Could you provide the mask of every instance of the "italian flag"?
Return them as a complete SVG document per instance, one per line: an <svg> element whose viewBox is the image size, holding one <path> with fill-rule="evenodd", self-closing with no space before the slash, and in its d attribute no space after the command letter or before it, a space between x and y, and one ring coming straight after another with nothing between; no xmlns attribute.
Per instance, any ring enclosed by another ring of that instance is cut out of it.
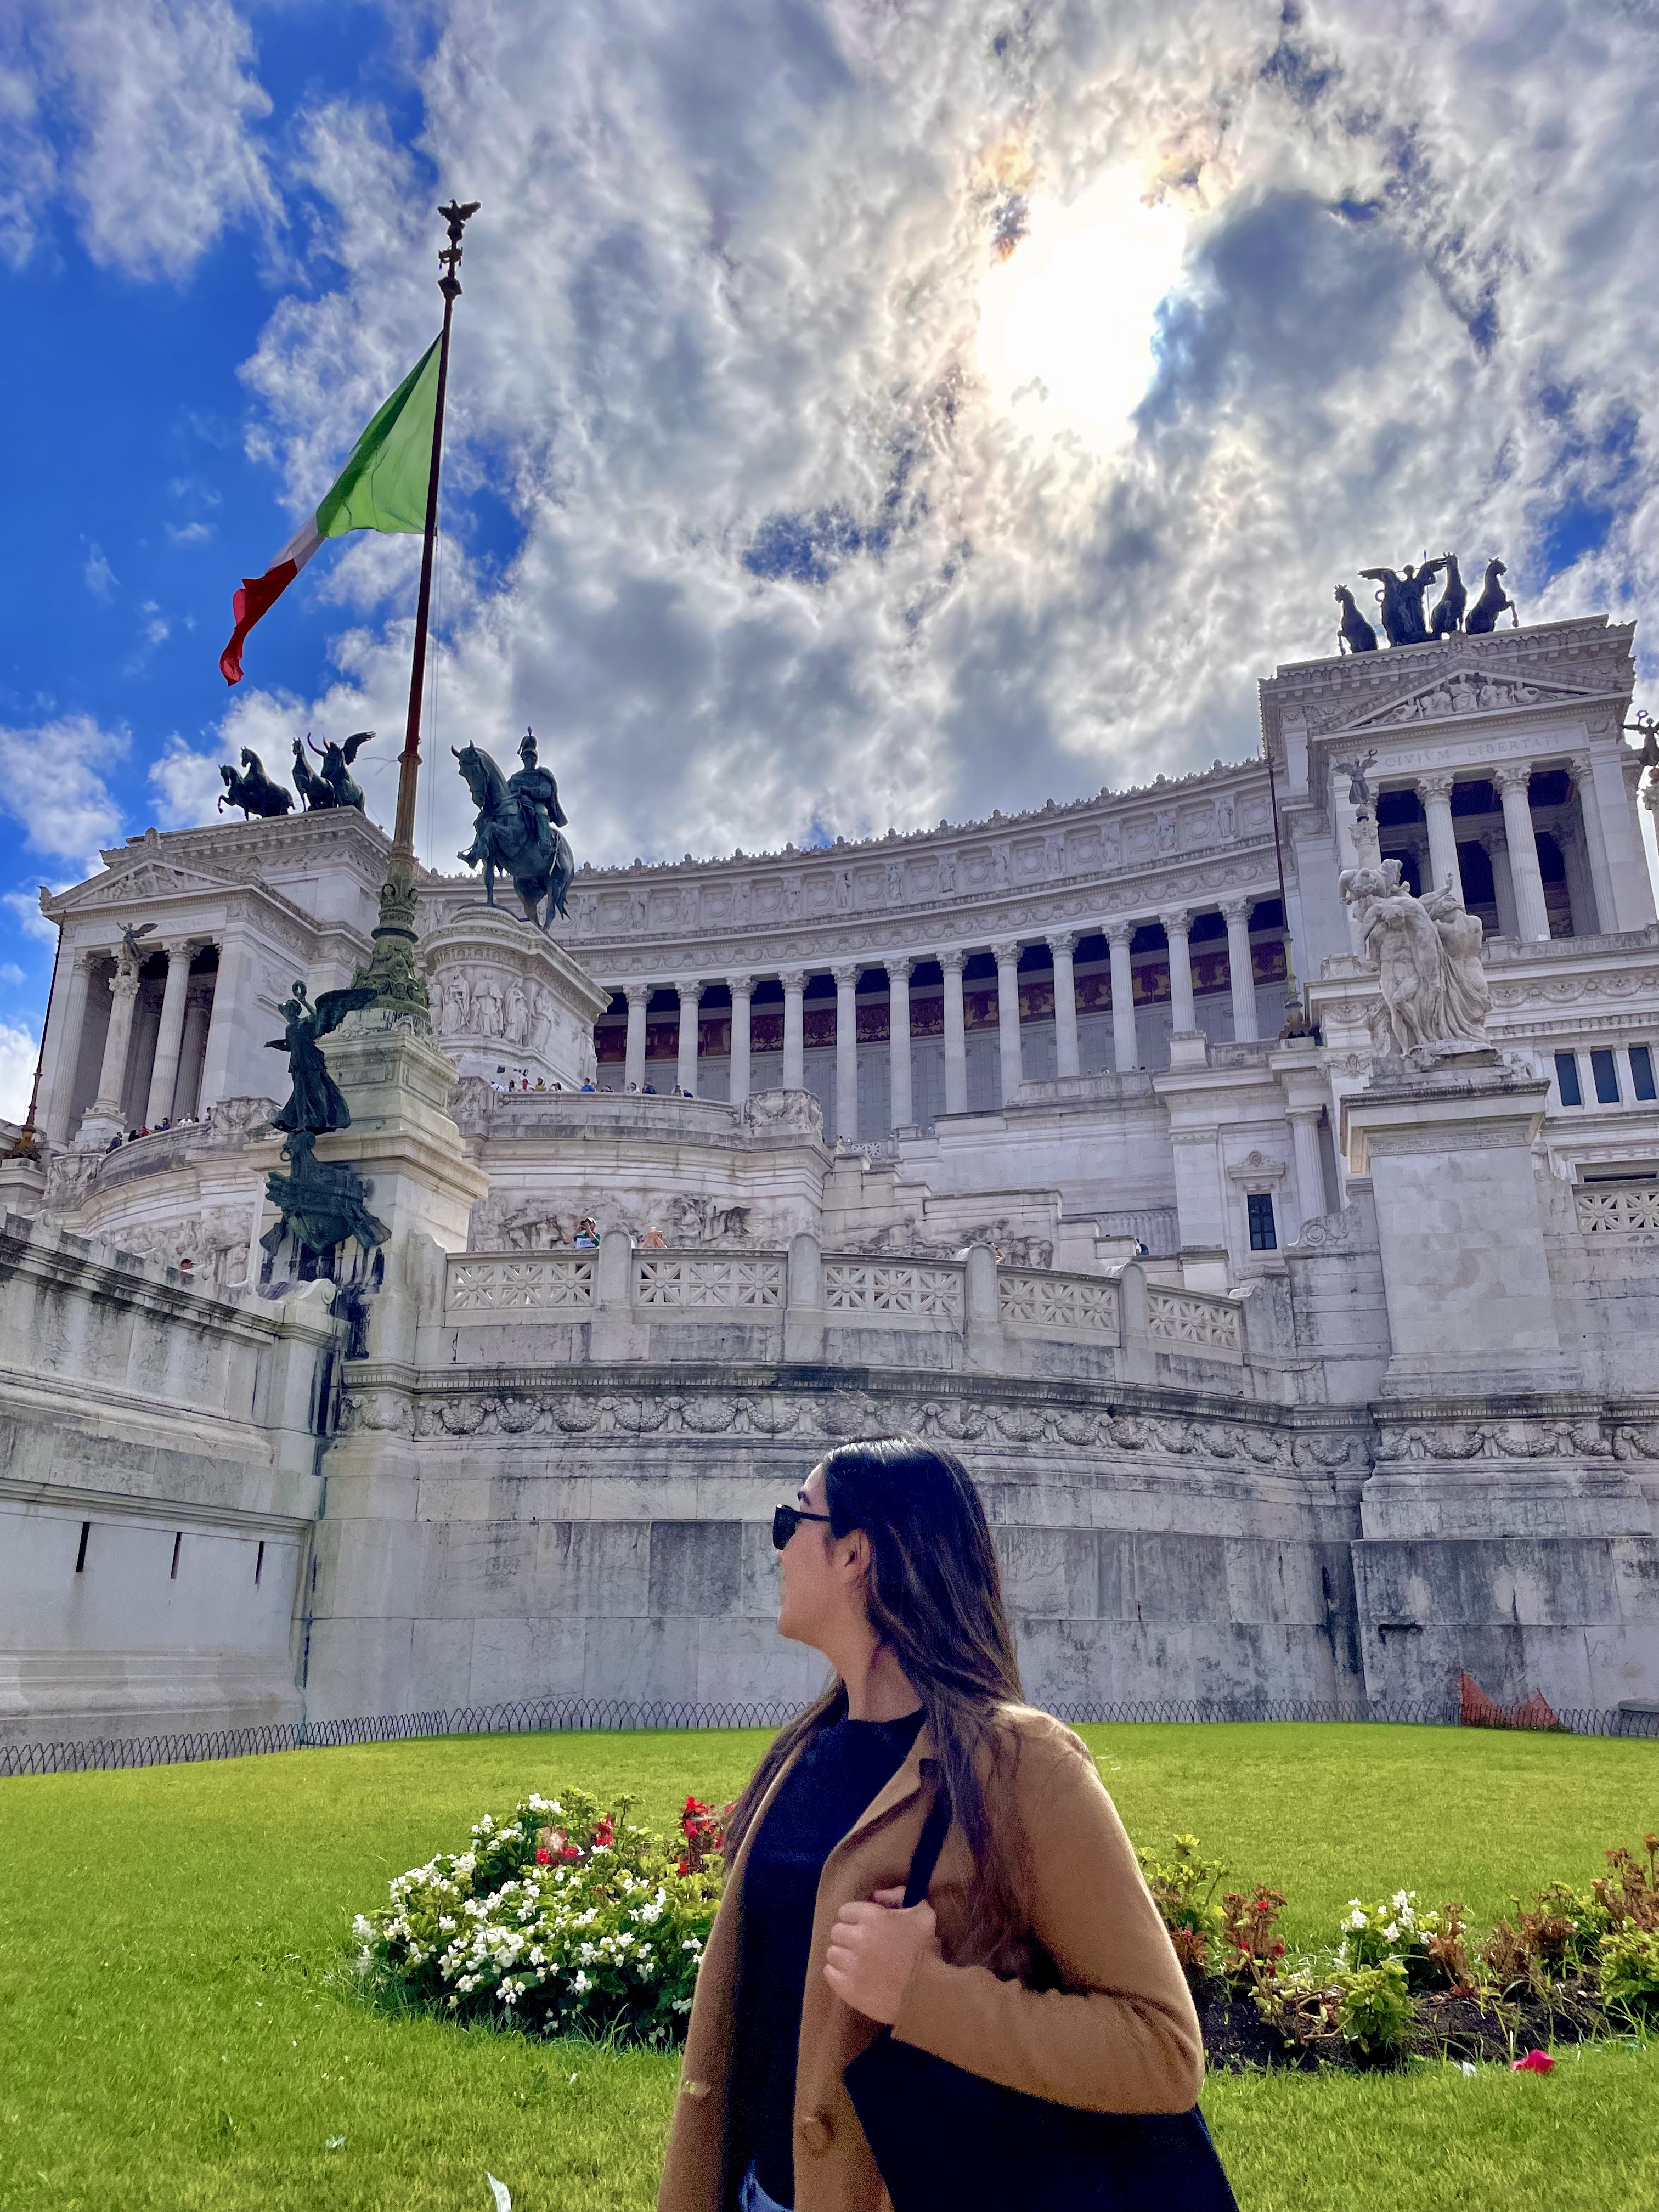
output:
<svg viewBox="0 0 1659 2212"><path fill-rule="evenodd" d="M228 685L242 680L241 650L248 634L325 540L360 528L400 533L423 532L429 487L441 343L437 339L380 408L361 435L337 481L261 576L244 579L232 602L234 629L218 665Z"/></svg>

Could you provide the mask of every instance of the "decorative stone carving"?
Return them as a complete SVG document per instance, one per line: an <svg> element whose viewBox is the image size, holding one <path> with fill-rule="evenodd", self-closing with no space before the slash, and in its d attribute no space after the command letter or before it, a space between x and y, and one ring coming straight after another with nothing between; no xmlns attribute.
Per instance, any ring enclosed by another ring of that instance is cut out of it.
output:
<svg viewBox="0 0 1659 2212"><path fill-rule="evenodd" d="M1115 1342L1120 1330L1117 1287L1113 1284L1075 1276L1015 1273L999 1270L999 1312L1003 1322L1057 1328L1109 1336Z"/></svg>
<svg viewBox="0 0 1659 2212"><path fill-rule="evenodd" d="M960 1320L964 1307L962 1269L832 1261L823 1267L823 1304L826 1315L861 1314Z"/></svg>
<svg viewBox="0 0 1659 2212"><path fill-rule="evenodd" d="M1640 1234L1659 1235L1659 1188L1623 1189L1603 1192L1581 1186L1573 1192L1579 1229L1588 1237Z"/></svg>
<svg viewBox="0 0 1659 2212"><path fill-rule="evenodd" d="M1237 1351L1243 1344L1237 1305L1225 1299L1151 1285L1147 1293L1147 1331L1149 1337L1173 1343Z"/></svg>
<svg viewBox="0 0 1659 2212"><path fill-rule="evenodd" d="M596 1255L550 1258L531 1261L457 1261L450 1267L446 1305L457 1311L592 1307L594 1297Z"/></svg>
<svg viewBox="0 0 1659 2212"><path fill-rule="evenodd" d="M715 1260L654 1255L636 1256L635 1262L635 1298L639 1306L694 1308L781 1307L784 1291L784 1263L780 1260L766 1258Z"/></svg>

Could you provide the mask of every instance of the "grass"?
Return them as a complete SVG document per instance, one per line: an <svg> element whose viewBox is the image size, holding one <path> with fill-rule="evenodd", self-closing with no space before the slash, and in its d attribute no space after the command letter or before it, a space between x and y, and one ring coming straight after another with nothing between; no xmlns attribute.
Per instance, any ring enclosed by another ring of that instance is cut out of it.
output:
<svg viewBox="0 0 1659 2212"><path fill-rule="evenodd" d="M565 1781L638 1796L642 1814L667 1824L689 1790L717 1801L733 1793L764 1739L738 1733L443 1740L125 1773L13 1779L0 1784L0 2207L94 2212L346 2212L347 2207L491 2212L486 2168L509 2184L516 2212L583 2212L652 2204L675 2062L386 2015L364 2005L337 1971L351 1913L381 1900L387 1875L456 1843L478 1813ZM1190 1830L1239 1869L1288 1891L1291 1942L1326 1938L1349 1896L1407 1887L1462 1899L1482 1923L1534 1883L1598 1872L1603 1848L1659 1826L1659 1747L1442 1730L1258 1725L1085 1729L1137 1841ZM1569 2054L1547 2079L1423 2068L1405 2077L1217 2077L1204 2100L1244 2211L1648 2212L1659 2200L1659 2049L1613 2045Z"/></svg>

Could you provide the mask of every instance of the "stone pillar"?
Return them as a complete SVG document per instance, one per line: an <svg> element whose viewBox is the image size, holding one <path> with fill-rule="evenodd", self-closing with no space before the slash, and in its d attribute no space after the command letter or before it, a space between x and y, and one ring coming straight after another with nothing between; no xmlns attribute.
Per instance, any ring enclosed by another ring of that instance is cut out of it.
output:
<svg viewBox="0 0 1659 2212"><path fill-rule="evenodd" d="M1285 1237L1287 1243L1300 1236L1302 1225L1328 1211L1322 1158L1319 1136L1320 1109L1316 1106L1293 1106L1289 1109L1295 1172L1295 1196L1299 1218L1292 1235Z"/></svg>
<svg viewBox="0 0 1659 2212"><path fill-rule="evenodd" d="M240 931L232 930L221 941L200 1079L198 1111L204 1116L225 1097L240 1095L248 1079L237 1065L243 1056L237 1049L254 1006L257 968L252 948ZM264 1079L266 1092L283 1097L286 1078L280 1058L276 1058ZM269 1016L261 1018L262 1029L269 1021Z"/></svg>
<svg viewBox="0 0 1659 2212"><path fill-rule="evenodd" d="M752 975L738 975L726 978L732 998L729 1099L732 1104L741 1104L750 1094L750 1066Z"/></svg>
<svg viewBox="0 0 1659 2212"><path fill-rule="evenodd" d="M1019 1014L1018 968L1019 949L1018 944L1004 942L992 946L998 969L998 1013L1001 1105L1006 1107L1016 1102L1024 1077Z"/></svg>
<svg viewBox="0 0 1659 2212"><path fill-rule="evenodd" d="M684 980L675 983L679 1000L678 1044L677 1084L683 1091L696 1096L697 1085L698 1010L702 988L701 981Z"/></svg>
<svg viewBox="0 0 1659 2212"><path fill-rule="evenodd" d="M1252 902L1249 898L1224 902L1222 911L1227 925L1229 975L1234 1037L1236 1041L1255 1041L1259 1035L1249 928L1249 916Z"/></svg>
<svg viewBox="0 0 1659 2212"><path fill-rule="evenodd" d="M1118 1073L1139 1067L1139 1051L1133 994L1131 943L1134 930L1132 921L1109 924L1106 931L1109 948L1114 1058Z"/></svg>
<svg viewBox="0 0 1659 2212"><path fill-rule="evenodd" d="M1514 763L1498 769L1494 779L1501 794L1516 916L1517 933L1523 940L1546 941L1550 934L1528 796L1529 764Z"/></svg>
<svg viewBox="0 0 1659 2212"><path fill-rule="evenodd" d="M791 970L780 975L785 995L783 1039L782 1085L787 1091L805 1089L803 996L806 978L804 970Z"/></svg>
<svg viewBox="0 0 1659 2212"><path fill-rule="evenodd" d="M890 1120L893 1130L913 1124L913 1099L909 1013L909 978L913 963L908 958L894 958L884 963L889 981L890 1001Z"/></svg>
<svg viewBox="0 0 1659 2212"><path fill-rule="evenodd" d="M624 986L628 1010L625 1050L624 1087L631 1084L642 1087L646 1078L646 1015L652 987L643 983L634 983Z"/></svg>
<svg viewBox="0 0 1659 2212"><path fill-rule="evenodd" d="M154 1130L161 1120L172 1116L183 1039L190 966L194 948L191 943L173 941L165 946L167 960L167 975L145 1115L145 1123Z"/></svg>
<svg viewBox="0 0 1659 2212"><path fill-rule="evenodd" d="M1462 886L1450 801L1454 779L1450 772L1420 775L1417 780L1417 791L1425 811L1428 831L1430 890L1441 890L1449 881L1461 900Z"/></svg>
<svg viewBox="0 0 1659 2212"><path fill-rule="evenodd" d="M946 1115L967 1112L967 1076L963 975L967 954L959 949L940 955L944 984L944 1036L945 1110Z"/></svg>
<svg viewBox="0 0 1659 2212"><path fill-rule="evenodd" d="M1488 830L1479 834L1475 840L1486 853L1492 870L1493 886L1493 901L1498 911L1498 934L1512 939L1520 935L1506 842L1500 830Z"/></svg>
<svg viewBox="0 0 1659 2212"><path fill-rule="evenodd" d="M837 965L831 971L836 988L836 1137L851 1144L858 1139L858 1092L856 991L860 970L856 964Z"/></svg>
<svg viewBox="0 0 1659 2212"><path fill-rule="evenodd" d="M91 954L80 952L73 954L66 981L63 1007L54 1027L52 1073L41 1113L40 1126L49 1142L59 1147L67 1144L83 1033L90 979Z"/></svg>
<svg viewBox="0 0 1659 2212"><path fill-rule="evenodd" d="M118 966L110 985L112 999L97 1096L88 1112L87 1121L99 1121L112 1129L126 1127L123 1103L125 1069L139 981L136 969L124 959Z"/></svg>
<svg viewBox="0 0 1659 2212"><path fill-rule="evenodd" d="M1562 854L1571 915L1572 933L1576 939L1599 934L1599 903L1595 896L1583 829L1583 813L1575 807L1565 819L1559 819L1554 833Z"/></svg>
<svg viewBox="0 0 1659 2212"><path fill-rule="evenodd" d="M1057 1074L1060 1077L1079 1075L1080 1065L1073 958L1076 937L1073 933L1057 932L1050 934L1048 942L1053 960Z"/></svg>
<svg viewBox="0 0 1659 2212"><path fill-rule="evenodd" d="M1571 763L1571 775L1577 801L1577 811L1594 906L1596 934L1612 930L1619 925L1610 918L1617 912L1608 853L1597 805L1590 762L1581 758ZM1589 933L1579 921L1575 904L1575 935Z"/></svg>
<svg viewBox="0 0 1659 2212"><path fill-rule="evenodd" d="M1178 909L1159 915L1168 939L1171 996L1172 1030L1177 1033L1192 1031L1196 1026L1188 939L1190 915L1186 910Z"/></svg>
<svg viewBox="0 0 1659 2212"><path fill-rule="evenodd" d="M199 1112L201 1082L212 1004L216 991L216 979L210 975L192 979L187 987L185 1012L179 1073L174 1090L174 1118Z"/></svg>

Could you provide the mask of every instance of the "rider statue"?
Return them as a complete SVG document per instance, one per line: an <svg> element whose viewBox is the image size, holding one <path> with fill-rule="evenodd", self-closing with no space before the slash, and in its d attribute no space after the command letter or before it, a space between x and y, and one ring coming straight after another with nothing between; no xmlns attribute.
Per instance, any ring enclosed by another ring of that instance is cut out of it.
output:
<svg viewBox="0 0 1659 2212"><path fill-rule="evenodd" d="M568 820L559 803L556 781L550 770L538 763L537 742L532 730L528 729L518 749L524 766L507 780L507 789L519 804L523 815L526 837L533 842L541 836L538 811L544 808L554 827L566 827Z"/></svg>

